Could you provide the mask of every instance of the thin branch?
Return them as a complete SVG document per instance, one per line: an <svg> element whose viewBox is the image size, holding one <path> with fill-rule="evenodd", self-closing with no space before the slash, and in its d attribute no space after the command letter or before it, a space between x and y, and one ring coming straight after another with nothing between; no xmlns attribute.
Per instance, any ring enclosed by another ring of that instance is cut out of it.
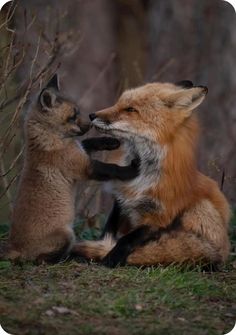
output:
<svg viewBox="0 0 236 335"><path fill-rule="evenodd" d="M8 69L10 62L12 54L13 45L14 41L14 34L12 34L12 35L9 48L8 50L8 54L7 55L5 64L4 69L3 76L3 80L5 80L6 75L8 71Z"/></svg>
<svg viewBox="0 0 236 335"><path fill-rule="evenodd" d="M8 175L12 170L15 166L19 159L21 157L24 150L24 146L23 146L19 153L15 158L10 166L7 171L0 175L0 177L4 177Z"/></svg>
<svg viewBox="0 0 236 335"><path fill-rule="evenodd" d="M14 65L8 72L4 74L4 78L2 80L2 84L0 86L0 91L4 88L5 90L6 82L14 71L23 63L25 56L25 50L23 50L23 53L21 59L16 63Z"/></svg>
<svg viewBox="0 0 236 335"><path fill-rule="evenodd" d="M9 183L5 186L4 185L5 189L1 195L0 194L0 199L4 196L6 195L11 203L11 197L10 192L8 196L8 194L9 190L12 185L16 180L18 178L19 174L18 174L14 176Z"/></svg>
<svg viewBox="0 0 236 335"><path fill-rule="evenodd" d="M43 78L50 68L52 67L58 56L61 48L61 45L57 45L57 39L55 38L54 42L55 42L52 49L52 54L50 59L49 60L41 70L35 76L32 80L32 88L37 83L39 79ZM25 92L19 92L13 97L7 101L1 103L0 108L0 110L2 110L10 105L16 101L21 98L22 94L25 94ZM56 69L60 66L60 62L56 67ZM27 87L29 87L29 83L28 82ZM27 90L27 89L28 88L24 89Z"/></svg>
<svg viewBox="0 0 236 335"><path fill-rule="evenodd" d="M16 135L15 132L10 138L10 140L8 142L6 141L7 139L1 144L2 153L1 154L0 159L2 159L4 154L6 153L8 147L9 147Z"/></svg>
<svg viewBox="0 0 236 335"><path fill-rule="evenodd" d="M41 38L42 37L39 37L36 49L35 55L32 62L30 72L30 78L27 89L26 90L24 94L24 95L19 102L15 112L7 129L1 140L4 144L6 138L7 138L12 128L15 123L20 112L23 108L31 91L32 87L33 80L32 77L33 71L36 61L38 57L39 49Z"/></svg>
<svg viewBox="0 0 236 335"><path fill-rule="evenodd" d="M44 80L46 76L48 77L50 72L54 69L59 67L60 63L57 61L58 57L63 51L69 40L65 35L59 37L59 21L57 23L54 38L46 48L48 52L46 63L42 64L39 59L40 51L42 52L42 43L44 46L42 39L46 36L42 31L40 34L36 43L33 59L29 63L29 69L28 78L19 85L17 85L15 96L9 98L9 89L8 85L9 79L12 79L14 75L24 61L27 50L27 46L23 41L23 45L20 44L22 52L13 53L18 47L15 42L15 31L10 29L13 34L7 34L8 39L10 40L7 46L2 46L1 71L0 90L2 99L0 106L1 112L6 111L5 109L10 105L17 101L17 105L9 120L7 119L7 127L4 126L4 133L0 140L0 181L2 182L4 189L3 193L0 195L0 199L5 196L7 197L9 204L11 204L11 195L10 188L16 180L19 174L16 175L9 181L11 173L16 166L25 148L21 148L19 153L7 164L8 168L7 170L5 164L3 157L11 149L15 147L13 142L16 135L15 129L21 112L34 88ZM11 6L8 10L5 21L3 23L0 27L0 29L4 27L6 31L9 30L8 25L15 13L16 7ZM27 21L26 11L25 14L25 34L30 30L36 19L36 16L30 18L30 22ZM1 115L1 122L7 114L7 113Z"/></svg>
<svg viewBox="0 0 236 335"><path fill-rule="evenodd" d="M157 80L159 78L177 61L173 58L172 58L164 64L161 68L159 72L155 73L151 78L151 81Z"/></svg>
<svg viewBox="0 0 236 335"><path fill-rule="evenodd" d="M14 3L14 1L11 1L11 5L8 10L6 17L6 19L0 26L0 31L3 27L7 27L8 23L10 22L13 17L17 7L17 4ZM12 6L15 5L14 7ZM13 7L13 11L12 9Z"/></svg>
<svg viewBox="0 0 236 335"><path fill-rule="evenodd" d="M29 86L33 85L32 84L33 71L38 57L40 47L41 39L41 35L40 33L38 40L36 48L36 51L33 59L31 64L30 71L30 81Z"/></svg>
<svg viewBox="0 0 236 335"><path fill-rule="evenodd" d="M2 196L1 195L0 200L3 195L6 195L7 198L10 203L11 203L11 196L9 188L10 187L8 183L8 181L6 177L4 177L0 180L2 180L3 188L4 188L4 192ZM5 174L5 168L3 160L1 160L0 163L0 170L2 175Z"/></svg>
<svg viewBox="0 0 236 335"><path fill-rule="evenodd" d="M99 74L94 82L90 87L83 95L80 101L81 104L83 104L83 103L86 99L97 86L100 81L110 67L116 56L116 54L114 53L112 53L106 64L104 68Z"/></svg>

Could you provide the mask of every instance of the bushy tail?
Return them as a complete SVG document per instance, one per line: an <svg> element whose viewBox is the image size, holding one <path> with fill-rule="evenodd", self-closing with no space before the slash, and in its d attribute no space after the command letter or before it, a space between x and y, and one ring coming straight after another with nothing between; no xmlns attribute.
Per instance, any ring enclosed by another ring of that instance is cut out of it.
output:
<svg viewBox="0 0 236 335"><path fill-rule="evenodd" d="M216 247L208 241L201 238L191 233L185 232L180 232L175 235L167 234L163 235L159 241L154 241L136 249L133 253L130 254L127 260L127 264L134 265L155 265L159 264L166 265L173 263L184 264L182 263L197 264L209 264L207 263L218 264L224 262L226 258L221 249Z"/></svg>
<svg viewBox="0 0 236 335"><path fill-rule="evenodd" d="M78 256L83 257L87 259L92 259L98 261L99 261L104 258L111 249L115 246L116 242L112 237L110 234L106 234L104 238L102 240L94 241L85 241L77 242L73 247L71 253L72 256Z"/></svg>

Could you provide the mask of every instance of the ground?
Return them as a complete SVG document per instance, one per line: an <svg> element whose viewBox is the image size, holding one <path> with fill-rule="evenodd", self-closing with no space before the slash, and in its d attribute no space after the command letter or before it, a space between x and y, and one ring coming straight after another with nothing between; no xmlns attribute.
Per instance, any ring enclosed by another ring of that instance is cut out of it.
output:
<svg viewBox="0 0 236 335"><path fill-rule="evenodd" d="M14 265L7 261L0 261L0 323L7 332L14 335L50 335L54 334L63 335L95 334L120 335L147 334L170 335L200 335L227 334L233 327L236 320L236 264L234 259L235 255L235 228L236 222L235 218L231 225L232 253L228 264L220 272L204 272L199 269L191 269L174 266L141 268L127 267L112 269L108 269L97 264L90 264L73 261L69 261L55 265L44 265L36 266L28 263L21 265ZM0 229L0 237L6 238L7 227L3 225ZM82 231L88 237L95 232Z"/></svg>
<svg viewBox="0 0 236 335"><path fill-rule="evenodd" d="M209 273L184 269L173 266L166 268L149 268L141 269L126 267L112 270L93 264L84 264L73 261L52 266L42 265L37 267L32 265L14 266L6 262L1 264L0 285L1 296L0 305L0 322L4 329L11 334L18 335L76 334L187 334L226 334L232 329L236 319L236 271Z"/></svg>

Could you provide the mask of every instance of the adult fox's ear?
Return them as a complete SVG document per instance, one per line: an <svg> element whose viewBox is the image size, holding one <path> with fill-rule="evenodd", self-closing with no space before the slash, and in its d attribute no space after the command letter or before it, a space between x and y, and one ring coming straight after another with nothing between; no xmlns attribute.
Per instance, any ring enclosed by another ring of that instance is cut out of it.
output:
<svg viewBox="0 0 236 335"><path fill-rule="evenodd" d="M52 88L58 91L60 90L59 79L57 74L53 74L55 75L50 79L45 88Z"/></svg>
<svg viewBox="0 0 236 335"><path fill-rule="evenodd" d="M199 86L191 88L185 89L184 89L172 94L168 99L168 103L171 107L176 109L180 111L180 110L184 117L187 117L191 115L192 111L200 105L203 101L208 91L207 87L203 86Z"/></svg>
<svg viewBox="0 0 236 335"><path fill-rule="evenodd" d="M39 98L39 102L42 109L42 111L50 111L55 105L57 97L54 90L47 88L42 91Z"/></svg>

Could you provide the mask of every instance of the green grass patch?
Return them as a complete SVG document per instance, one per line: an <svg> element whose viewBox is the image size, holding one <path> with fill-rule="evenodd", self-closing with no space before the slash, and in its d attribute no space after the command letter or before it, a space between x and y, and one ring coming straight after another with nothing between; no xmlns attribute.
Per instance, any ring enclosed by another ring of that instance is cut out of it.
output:
<svg viewBox="0 0 236 335"><path fill-rule="evenodd" d="M112 270L96 265L79 264L75 261L51 266L44 265L36 267L28 264L0 269L0 292L1 296L0 313L0 322L10 334L50 334L55 331L59 334L170 334L189 334L190 329L192 334L223 334L230 330L233 326L236 314L236 272L204 273L172 266L165 268L149 268L141 269L129 267L119 268Z"/></svg>

